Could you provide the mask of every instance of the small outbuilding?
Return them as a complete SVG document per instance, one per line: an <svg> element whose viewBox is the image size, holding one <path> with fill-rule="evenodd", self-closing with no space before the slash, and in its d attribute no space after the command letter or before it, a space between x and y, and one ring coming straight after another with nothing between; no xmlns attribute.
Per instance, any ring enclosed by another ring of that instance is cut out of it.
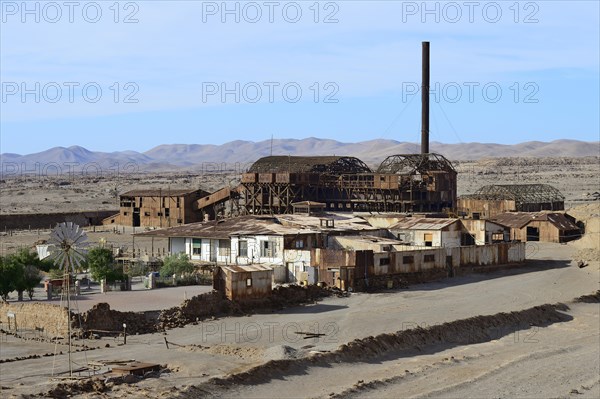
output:
<svg viewBox="0 0 600 399"><path fill-rule="evenodd" d="M489 185L481 187L476 193L462 196L457 200L457 210L459 215L474 219L493 219L498 215L505 212L531 212L564 210L564 196L557 189L550 185L544 184L512 184L508 185Z"/></svg>
<svg viewBox="0 0 600 399"><path fill-rule="evenodd" d="M390 227L390 231L399 240L409 245L419 247L457 247L463 245L474 245L475 241L461 222L461 220L456 218L414 218L410 217L403 220Z"/></svg>
<svg viewBox="0 0 600 399"><path fill-rule="evenodd" d="M498 215L494 220L499 223L510 228L510 240L531 241L554 242L562 243L581 237L581 232L579 228L571 217L564 213L540 212L511 212Z"/></svg>
<svg viewBox="0 0 600 399"><path fill-rule="evenodd" d="M238 301L266 298L270 296L272 291L273 271L271 267L260 265L250 265L244 266L232 265L230 266L222 266L217 268L213 281L213 288L221 292L227 298L231 300Z"/></svg>

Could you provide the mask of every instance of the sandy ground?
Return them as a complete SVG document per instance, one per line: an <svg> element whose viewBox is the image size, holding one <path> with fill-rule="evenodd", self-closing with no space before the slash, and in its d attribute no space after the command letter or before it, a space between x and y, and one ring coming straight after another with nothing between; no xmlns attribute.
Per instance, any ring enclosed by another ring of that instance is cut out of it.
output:
<svg viewBox="0 0 600 399"><path fill-rule="evenodd" d="M166 364L173 372L132 385L115 386L109 396L116 397L202 397L194 387L205 382L210 378L238 373L269 360L309 355L313 351L331 351L352 340L378 334L434 325L449 321L522 309L547 303L568 302L576 297L596 291L599 287L600 268L597 262L581 269L571 264L570 258L575 247L557 244L538 244L530 255L535 259L526 268L450 279L435 283L416 285L406 290L374 294L354 294L347 298L328 298L314 305L289 309L275 313L217 319L168 331L167 335L153 334L128 337L127 345L122 347L120 339L108 338L85 343L99 349L73 355L78 366L90 360L109 359L131 359ZM514 334L495 341L480 344L437 349L431 353L416 353L409 357L376 360L366 363L341 363L248 386L233 386L231 391L214 394L230 397L328 397L331 393L359 397L405 397L414 396L451 397L565 397L575 388L587 397L595 397L598 388L599 308L598 304L570 304L571 321L518 333L517 343ZM53 363L56 371L67 370L65 354L55 357L23 360L0 364L0 385L7 388L2 397L17 397L25 393L45 392L55 382L49 382ZM0 358L9 359L31 353L30 342L4 336L0 348ZM387 380L373 391L347 392L359 381ZM34 349L41 353L65 350L65 345L42 344ZM305 339L296 332L324 332L321 338ZM173 343L168 350L164 342L165 337ZM452 355L457 361L447 361Z"/></svg>
<svg viewBox="0 0 600 399"><path fill-rule="evenodd" d="M112 309L132 311L134 312L151 311L167 309L181 304L184 300L200 294L212 291L212 286L201 285L163 288L151 290L144 289L142 285L138 283L131 291L110 291L105 293L101 293L97 285L88 291L85 287L81 290L81 294L72 299L72 309L77 312L84 312L90 309L95 305L99 303L108 303ZM41 299L45 294L42 289L38 289L39 292L34 297L34 301L45 303L49 301ZM49 302L54 304L66 306L64 300L57 298ZM9 303L15 303L17 298L13 298ZM25 303L30 302L26 298Z"/></svg>

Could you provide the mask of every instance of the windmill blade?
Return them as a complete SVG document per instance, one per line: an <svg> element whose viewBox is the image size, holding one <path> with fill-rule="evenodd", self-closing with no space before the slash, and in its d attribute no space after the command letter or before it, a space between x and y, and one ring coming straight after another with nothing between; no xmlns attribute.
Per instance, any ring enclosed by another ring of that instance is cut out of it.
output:
<svg viewBox="0 0 600 399"><path fill-rule="evenodd" d="M68 264L73 271L80 266L85 259L86 249L89 244L85 231L76 224L72 222L58 223L56 227L51 233L49 241L57 247L56 253L51 254L55 264L62 269L66 269Z"/></svg>
<svg viewBox="0 0 600 399"><path fill-rule="evenodd" d="M58 222L56 226L53 230L52 233L60 240L64 239L64 237L62 233L61 224L59 223Z"/></svg>
<svg viewBox="0 0 600 399"><path fill-rule="evenodd" d="M80 244L82 245L87 242L87 236L84 232L83 234L78 236L78 237L74 239L74 244Z"/></svg>

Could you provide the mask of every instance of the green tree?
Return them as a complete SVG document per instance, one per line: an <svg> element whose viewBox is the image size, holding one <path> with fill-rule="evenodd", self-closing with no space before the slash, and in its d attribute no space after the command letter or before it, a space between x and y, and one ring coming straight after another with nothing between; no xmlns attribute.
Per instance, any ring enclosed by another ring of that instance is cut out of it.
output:
<svg viewBox="0 0 600 399"><path fill-rule="evenodd" d="M11 292L17 289L17 285L22 278L23 274L23 270L22 266L7 257L0 257L0 298L6 302L10 293Z"/></svg>
<svg viewBox="0 0 600 399"><path fill-rule="evenodd" d="M94 280L99 281L103 279L110 283L124 278L122 271L115 268L113 254L111 250L107 248L98 247L91 249L88 253L86 263Z"/></svg>
<svg viewBox="0 0 600 399"><path fill-rule="evenodd" d="M33 300L33 298L35 287L39 285L42 279L42 275L37 267L30 265L24 267L24 274L22 279L24 287L28 294L30 300Z"/></svg>
<svg viewBox="0 0 600 399"><path fill-rule="evenodd" d="M20 274L14 282L14 288L18 293L19 300L23 300L23 292L27 291L32 299L34 287L38 285L41 280L41 276L38 267L41 263L36 252L32 251L28 248L22 248L14 254L9 255L6 259L6 262L13 265L15 269L19 271Z"/></svg>
<svg viewBox="0 0 600 399"><path fill-rule="evenodd" d="M186 273L190 273L194 271L195 267L188 257L185 253L180 253L175 255L170 255L164 258L163 265L160 270L161 276L178 275Z"/></svg>

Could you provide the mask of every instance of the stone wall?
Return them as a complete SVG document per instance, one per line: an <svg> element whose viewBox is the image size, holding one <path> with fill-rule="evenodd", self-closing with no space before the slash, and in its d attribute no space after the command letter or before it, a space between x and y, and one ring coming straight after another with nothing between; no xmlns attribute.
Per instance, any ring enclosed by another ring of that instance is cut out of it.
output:
<svg viewBox="0 0 600 399"><path fill-rule="evenodd" d="M2 328L8 332L8 318L7 313L11 312L15 314L15 318L11 320L11 331L14 331L14 322L16 321L18 332L37 331L41 332L49 337L67 337L67 309L58 305L39 303L4 303L0 302L0 320Z"/></svg>
<svg viewBox="0 0 600 399"><path fill-rule="evenodd" d="M57 223L68 222L73 222L83 227L85 226L100 225L103 219L115 214L119 210L110 210L106 211L90 211L76 212L54 213L32 214L4 214L0 215L0 230L37 229L44 229L53 228Z"/></svg>

